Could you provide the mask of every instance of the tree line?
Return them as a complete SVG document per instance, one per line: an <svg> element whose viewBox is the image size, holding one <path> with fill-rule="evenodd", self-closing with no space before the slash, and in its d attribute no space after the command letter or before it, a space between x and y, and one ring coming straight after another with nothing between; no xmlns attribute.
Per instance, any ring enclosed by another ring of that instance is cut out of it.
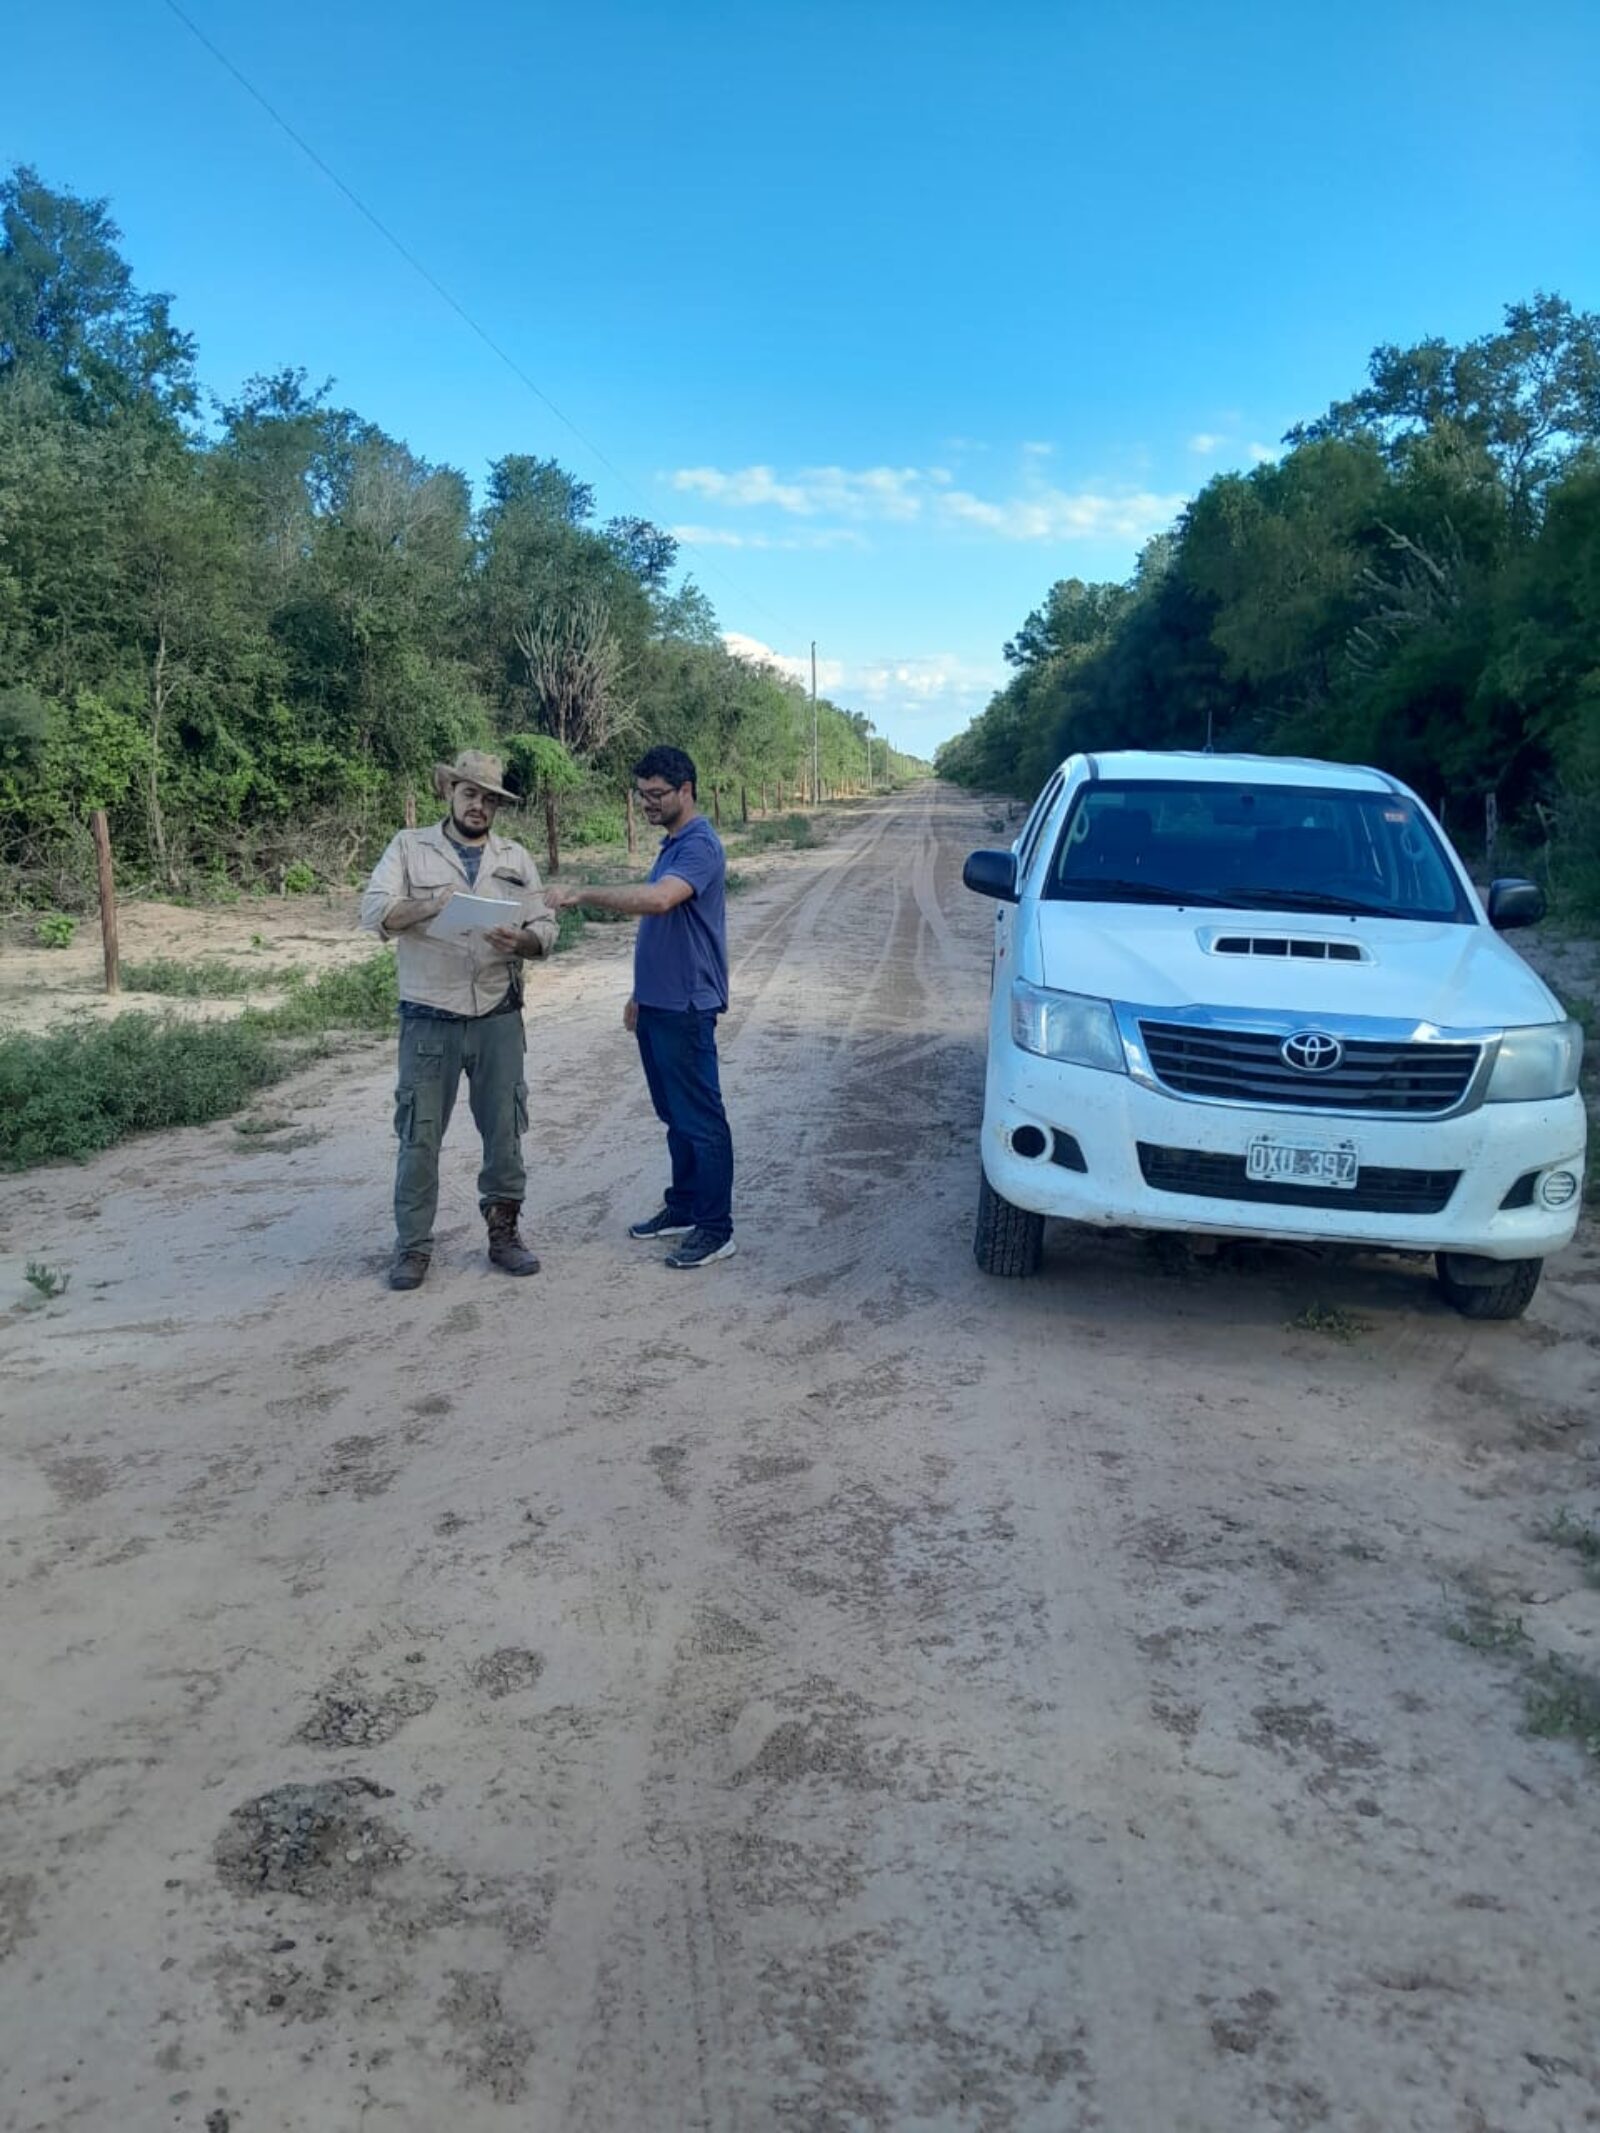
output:
<svg viewBox="0 0 1600 2133"><path fill-rule="evenodd" d="M1121 583L1057 582L1004 650L1014 675L967 731L940 750L937 771L969 786L1032 795L1058 761L1074 751L1127 746L1236 749L1374 762L1421 790L1473 858L1496 819L1549 871L1557 893L1600 912L1600 314L1578 312L1557 295L1508 306L1501 327L1459 347L1439 338L1374 351L1363 387L1288 434L1281 458L1212 480Z"/></svg>
<svg viewBox="0 0 1600 2133"><path fill-rule="evenodd" d="M674 536L640 517L597 518L594 490L549 457L513 450L492 464L479 500L461 471L431 462L291 367L253 377L225 404L202 393L193 338L175 324L171 298L138 289L106 202L51 188L28 166L0 179L0 900L72 903L93 881L87 816L108 811L124 881L169 892L222 883L344 878L382 845L410 799L428 808L430 765L472 744L497 747L541 812L552 862L562 841L620 833L628 766L645 745L669 740L694 754L711 804L798 799L812 776L812 704L796 680L730 654L704 591L681 574ZM861 787L871 738L875 783L926 770L876 739L865 717L823 700L817 734L823 791Z"/></svg>

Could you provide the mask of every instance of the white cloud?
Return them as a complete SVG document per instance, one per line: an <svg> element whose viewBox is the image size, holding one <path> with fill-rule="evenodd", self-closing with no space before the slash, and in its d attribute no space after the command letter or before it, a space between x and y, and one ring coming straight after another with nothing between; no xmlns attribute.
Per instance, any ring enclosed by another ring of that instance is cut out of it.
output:
<svg viewBox="0 0 1600 2133"><path fill-rule="evenodd" d="M1200 432L1190 437L1187 448L1193 453L1200 456L1210 456L1222 447L1226 440L1221 434L1207 432Z"/></svg>
<svg viewBox="0 0 1600 2133"><path fill-rule="evenodd" d="M1081 539L1112 539L1140 542L1165 529L1189 499L1185 493L1071 491L1040 486L1015 497L997 503L963 491L952 491L942 498L943 509L951 520L1015 541L1065 541Z"/></svg>
<svg viewBox="0 0 1600 2133"><path fill-rule="evenodd" d="M878 706L909 701L919 709L942 705L953 696L965 698L977 693L985 699L1005 679L1000 663L976 662L949 651L867 661L854 666L851 675L852 700Z"/></svg>
<svg viewBox="0 0 1600 2133"><path fill-rule="evenodd" d="M1056 448L1052 443L1040 441L1025 441L1021 446L1023 458L1036 460L1053 456Z"/></svg>
<svg viewBox="0 0 1600 2133"><path fill-rule="evenodd" d="M824 517L856 523L923 524L944 531L982 531L1008 541L1143 540L1169 524L1188 497L1112 487L1069 490L1041 480L1038 455L1050 448L1031 444L1023 449L1031 456L1019 491L994 498L954 487L949 468L872 467L854 470L836 466L804 468L782 478L770 465L755 465L730 471L707 467L681 469L666 477L674 488L731 510L768 508L792 517ZM718 536L703 528L697 537L710 545L764 545L758 535ZM767 535L765 545L781 545L777 538Z"/></svg>
<svg viewBox="0 0 1600 2133"><path fill-rule="evenodd" d="M743 632L723 632L723 641L730 653L753 664L765 665L802 682L809 688L811 675L809 650L799 654L786 654ZM819 658L817 665L817 681L819 693L831 696L842 689L846 674L845 664L837 659Z"/></svg>
<svg viewBox="0 0 1600 2133"><path fill-rule="evenodd" d="M801 469L789 480L780 480L770 466L758 465L726 472L712 467L679 469L669 477L674 488L735 509L762 505L800 516L829 514L852 518L907 520L917 517L924 506L920 487L929 478L918 469L881 466L858 470L830 466Z"/></svg>
<svg viewBox="0 0 1600 2133"><path fill-rule="evenodd" d="M668 529L680 543L696 548L711 548L765 550L823 550L843 546L862 548L869 546L866 536L855 527L822 527L795 534L773 534L761 531L692 524L675 524Z"/></svg>
<svg viewBox="0 0 1600 2133"><path fill-rule="evenodd" d="M1000 662L977 661L948 650L927 653L848 660L818 658L818 692L868 715L879 729L888 731L897 744L925 752L982 708L1006 676ZM809 649L787 654L746 633L724 632L723 642L735 656L772 667L810 687Z"/></svg>
<svg viewBox="0 0 1600 2133"><path fill-rule="evenodd" d="M1252 442L1249 447L1250 459L1257 465L1275 462L1279 456L1278 449L1259 442Z"/></svg>

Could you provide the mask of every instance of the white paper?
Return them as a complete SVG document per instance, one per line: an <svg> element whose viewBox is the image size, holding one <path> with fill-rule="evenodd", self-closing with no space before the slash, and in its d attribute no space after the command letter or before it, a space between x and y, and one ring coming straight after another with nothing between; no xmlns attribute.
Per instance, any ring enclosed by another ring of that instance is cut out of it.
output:
<svg viewBox="0 0 1600 2133"><path fill-rule="evenodd" d="M519 925L520 907L517 903L456 892L442 910L424 929L429 938L436 941L456 941L500 927Z"/></svg>

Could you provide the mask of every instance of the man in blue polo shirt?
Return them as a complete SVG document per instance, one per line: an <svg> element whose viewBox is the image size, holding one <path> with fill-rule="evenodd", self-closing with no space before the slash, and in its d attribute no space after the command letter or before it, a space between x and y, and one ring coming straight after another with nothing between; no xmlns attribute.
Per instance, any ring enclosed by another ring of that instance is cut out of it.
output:
<svg viewBox="0 0 1600 2133"><path fill-rule="evenodd" d="M544 890L550 908L581 904L638 917L633 993L624 1010L624 1025L635 1034L654 1109L666 1127L673 1178L658 1213L631 1226L630 1237L680 1239L664 1263L675 1269L693 1269L732 1256L733 1147L721 1096L715 1029L728 1003L724 850L712 826L698 809L695 764L681 749L656 746L634 766L635 787L648 821L667 832L646 885L612 888L561 885Z"/></svg>

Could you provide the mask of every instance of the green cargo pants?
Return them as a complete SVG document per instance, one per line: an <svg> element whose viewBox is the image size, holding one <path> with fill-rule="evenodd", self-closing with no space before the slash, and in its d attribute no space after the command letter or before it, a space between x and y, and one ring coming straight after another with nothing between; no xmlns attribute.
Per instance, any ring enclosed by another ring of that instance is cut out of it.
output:
<svg viewBox="0 0 1600 2133"><path fill-rule="evenodd" d="M460 1021L406 1015L401 1022L395 1128L399 1144L395 1188L395 1214L398 1252L431 1252L437 1203L439 1154L463 1072L467 1075L470 1109L481 1139L483 1160L478 1182L481 1209L496 1203L522 1204L527 1183L521 1144L527 1121L524 1024L521 1012L503 1012Z"/></svg>

